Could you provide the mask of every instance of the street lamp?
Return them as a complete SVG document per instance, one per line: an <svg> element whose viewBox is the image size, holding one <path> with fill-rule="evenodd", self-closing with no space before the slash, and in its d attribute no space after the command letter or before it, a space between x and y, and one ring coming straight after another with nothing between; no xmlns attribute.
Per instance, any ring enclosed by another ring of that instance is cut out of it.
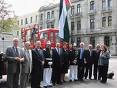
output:
<svg viewBox="0 0 117 88"><path fill-rule="evenodd" d="M3 54L4 52L4 34L2 38L3 46Z"/></svg>

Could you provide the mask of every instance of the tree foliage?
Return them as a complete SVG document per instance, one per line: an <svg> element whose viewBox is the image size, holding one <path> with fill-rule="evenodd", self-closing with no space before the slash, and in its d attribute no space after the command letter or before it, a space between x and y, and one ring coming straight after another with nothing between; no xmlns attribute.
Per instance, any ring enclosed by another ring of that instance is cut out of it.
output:
<svg viewBox="0 0 117 88"><path fill-rule="evenodd" d="M12 28L19 27L17 25L17 21L16 17L12 17L10 16L14 15L13 11L10 10L11 5L9 5L9 4L4 1L6 0L0 0L0 32L8 32L12 30Z"/></svg>
<svg viewBox="0 0 117 88"><path fill-rule="evenodd" d="M9 18L5 20L0 20L0 26L1 32L9 32L13 30L11 29L18 29L17 21L16 18Z"/></svg>

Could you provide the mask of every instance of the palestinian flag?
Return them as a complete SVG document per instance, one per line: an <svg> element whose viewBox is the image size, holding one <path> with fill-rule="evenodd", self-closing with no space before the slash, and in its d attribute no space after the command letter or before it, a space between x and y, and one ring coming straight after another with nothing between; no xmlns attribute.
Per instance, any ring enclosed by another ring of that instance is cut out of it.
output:
<svg viewBox="0 0 117 88"><path fill-rule="evenodd" d="M68 11L70 8L71 3L70 0L60 0L60 6L59 19L59 37L63 39L63 41L68 42L69 42L70 35L69 31L68 18L67 20Z"/></svg>

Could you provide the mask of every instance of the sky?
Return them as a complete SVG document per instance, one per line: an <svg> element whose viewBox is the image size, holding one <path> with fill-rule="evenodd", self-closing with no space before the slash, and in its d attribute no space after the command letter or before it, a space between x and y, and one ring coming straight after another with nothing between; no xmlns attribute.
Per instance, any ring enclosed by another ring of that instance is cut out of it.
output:
<svg viewBox="0 0 117 88"><path fill-rule="evenodd" d="M46 5L48 5L50 3L56 3L60 1L58 0L5 0L7 3L12 5L11 9L14 11L15 11L15 15L20 16L33 12L38 11L39 7Z"/></svg>

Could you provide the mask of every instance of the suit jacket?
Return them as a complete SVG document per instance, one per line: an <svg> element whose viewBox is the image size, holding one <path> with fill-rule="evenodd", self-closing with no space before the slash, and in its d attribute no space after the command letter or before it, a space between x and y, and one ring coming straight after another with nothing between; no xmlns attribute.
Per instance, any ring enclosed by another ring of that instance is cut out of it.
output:
<svg viewBox="0 0 117 88"><path fill-rule="evenodd" d="M35 48L35 49L32 50L32 72L41 72L39 71L43 69L43 66L42 61L44 61L44 58L43 51L44 50L40 49L39 50Z"/></svg>
<svg viewBox="0 0 117 88"><path fill-rule="evenodd" d="M6 59L8 62L8 73L16 73L17 69L18 68L19 70L18 66L17 65L19 62L16 61L16 57L18 57L16 54L16 52L14 48L15 47L8 47L6 51ZM19 56L22 58L26 57L25 56L24 51L20 48L18 46L17 50L18 49Z"/></svg>
<svg viewBox="0 0 117 88"><path fill-rule="evenodd" d="M97 51L98 50L94 50L94 58L93 62L94 64L98 64L98 62L101 50Z"/></svg>
<svg viewBox="0 0 117 88"><path fill-rule="evenodd" d="M91 51L91 55L89 50L85 50L85 58L87 63L89 64L93 64L94 56L94 50Z"/></svg>
<svg viewBox="0 0 117 88"><path fill-rule="evenodd" d="M32 50L27 50L30 52L28 53L26 49L23 49L25 54L24 62L21 64L22 70L21 72L24 73L30 73L32 69Z"/></svg>
<svg viewBox="0 0 117 88"><path fill-rule="evenodd" d="M52 66L53 65L49 65L49 62L52 62L52 50L51 50L48 48L47 47L44 51L44 58L45 56L44 64L44 68L48 68Z"/></svg>
<svg viewBox="0 0 117 88"><path fill-rule="evenodd" d="M57 49L55 48L53 49L52 50L52 58L53 64L53 68L60 67L61 67L62 62L61 57L62 53L62 49L60 48L59 47L60 52L58 53Z"/></svg>
<svg viewBox="0 0 117 88"><path fill-rule="evenodd" d="M63 52L61 58L62 56L62 68L64 69L68 69L69 65L69 54L68 50L62 49Z"/></svg>
<svg viewBox="0 0 117 88"><path fill-rule="evenodd" d="M77 63L80 64L84 64L85 52L84 48L83 50L82 57L80 60L80 55L81 51L82 50L78 49L77 59Z"/></svg>
<svg viewBox="0 0 117 88"><path fill-rule="evenodd" d="M76 50L74 49L70 50L69 51L69 59L70 65L76 65L77 63L76 54Z"/></svg>

